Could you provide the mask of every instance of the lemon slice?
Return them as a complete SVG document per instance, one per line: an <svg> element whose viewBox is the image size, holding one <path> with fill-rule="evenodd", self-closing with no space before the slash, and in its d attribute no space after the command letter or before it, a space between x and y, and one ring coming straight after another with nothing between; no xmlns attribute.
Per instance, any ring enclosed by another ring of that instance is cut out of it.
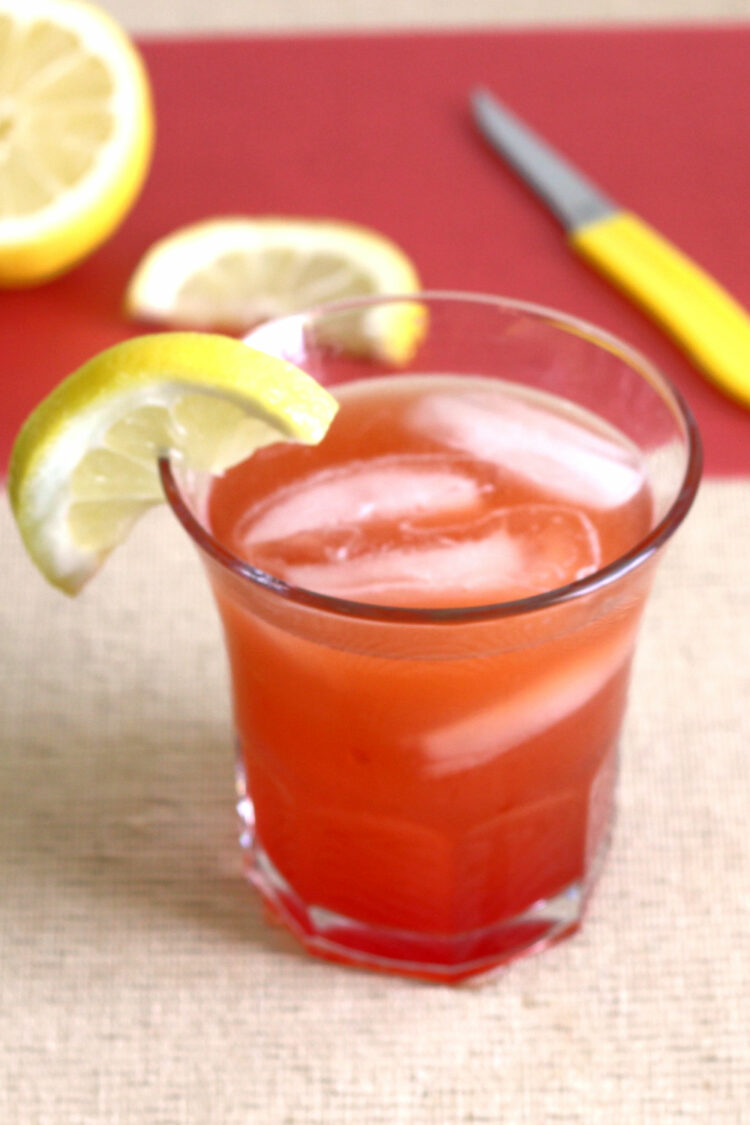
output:
<svg viewBox="0 0 750 1125"><path fill-rule="evenodd" d="M158 457L167 450L193 468L219 472L250 455L257 448L281 439L314 444L322 438L338 406L332 396L300 369L229 338L197 333L165 333L132 339L100 353L62 382L31 414L18 435L11 456L8 485L12 508L28 553L51 584L74 595L99 568L109 552L125 538L137 517L164 499L158 473Z"/></svg>
<svg viewBox="0 0 750 1125"><path fill-rule="evenodd" d="M143 257L129 284L124 301L127 313L136 318L176 327L190 327L241 333L263 321L343 299L414 293L421 287L415 266L399 247L377 231L349 223L322 219L229 217L213 219L180 228L155 244ZM338 341L350 350L401 363L412 353L421 328L414 308L396 305L371 317L354 314L339 322Z"/></svg>
<svg viewBox="0 0 750 1125"><path fill-rule="evenodd" d="M0 0L0 284L7 286L38 282L61 272L99 245L114 229L132 205L145 177L152 149L153 121L148 81L141 59L125 33L100 9L81 0Z"/></svg>

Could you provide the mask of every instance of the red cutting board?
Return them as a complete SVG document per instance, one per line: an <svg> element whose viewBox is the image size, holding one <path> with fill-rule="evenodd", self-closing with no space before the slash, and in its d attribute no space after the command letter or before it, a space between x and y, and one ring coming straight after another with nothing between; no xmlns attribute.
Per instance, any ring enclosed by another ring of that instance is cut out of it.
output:
<svg viewBox="0 0 750 1125"><path fill-rule="evenodd" d="M707 469L714 474L750 473L750 414L710 386L655 326L568 250L557 223L477 136L468 114L467 95L474 85L488 86L589 173L607 193L645 218L711 272L746 306L750 306L750 26L710 28L238 38L143 42L155 94L158 134L154 166L138 204L114 238L68 276L33 290L0 292L0 333L4 395L0 432L2 462L24 416L57 381L96 351L144 328L127 324L120 312L122 293L138 259L155 239L183 223L214 215L238 213L336 216L372 225L396 239L416 261L426 287L491 292L551 305L600 324L646 352L682 388L698 417L707 447Z"/></svg>

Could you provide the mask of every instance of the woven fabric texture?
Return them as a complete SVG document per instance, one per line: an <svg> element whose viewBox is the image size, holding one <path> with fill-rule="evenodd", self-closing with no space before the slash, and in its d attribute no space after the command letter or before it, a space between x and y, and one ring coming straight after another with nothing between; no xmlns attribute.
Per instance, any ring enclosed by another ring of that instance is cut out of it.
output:
<svg viewBox="0 0 750 1125"><path fill-rule="evenodd" d="M265 924L257 899L243 882L235 832L228 692L219 628L198 560L166 511L151 515L76 602L46 588L23 555L4 497L0 509L0 552L4 589L0 605L0 675L3 751L0 761L0 1121L12 1125L459 1125L750 1123L750 848L748 844L750 699L750 484L709 481L664 559L642 633L624 739L618 820L612 849L585 926L576 937L473 988L432 986L336 967L304 956L284 932Z"/></svg>

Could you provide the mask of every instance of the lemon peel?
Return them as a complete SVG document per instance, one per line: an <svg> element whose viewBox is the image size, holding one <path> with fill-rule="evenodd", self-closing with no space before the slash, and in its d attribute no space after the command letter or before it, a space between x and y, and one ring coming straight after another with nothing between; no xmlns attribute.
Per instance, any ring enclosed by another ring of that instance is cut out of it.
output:
<svg viewBox="0 0 750 1125"><path fill-rule="evenodd" d="M153 151L154 119L149 81L143 61L129 37L111 17L93 4L79 0L0 0L0 281L0 286L21 286L42 282L70 268L111 234L131 208L144 181Z"/></svg>
<svg viewBox="0 0 750 1125"><path fill-rule="evenodd" d="M7 481L11 506L28 553L49 582L69 594L77 593L145 511L164 500L158 473L158 456L169 453L195 468L219 473L272 441L291 440L314 444L322 439L338 407L335 399L309 376L291 364L221 335L177 332L133 338L100 353L62 381L28 418L14 442Z"/></svg>
<svg viewBox="0 0 750 1125"><path fill-rule="evenodd" d="M177 229L155 243L145 254L129 282L125 296L125 312L131 317L156 324L243 333L263 321L353 298L417 293L421 286L415 265L398 245L378 231L352 223L328 219L229 216L209 219ZM409 359L422 335L422 323L411 308L397 305L374 314L353 314L339 322L335 343L351 352L401 365Z"/></svg>

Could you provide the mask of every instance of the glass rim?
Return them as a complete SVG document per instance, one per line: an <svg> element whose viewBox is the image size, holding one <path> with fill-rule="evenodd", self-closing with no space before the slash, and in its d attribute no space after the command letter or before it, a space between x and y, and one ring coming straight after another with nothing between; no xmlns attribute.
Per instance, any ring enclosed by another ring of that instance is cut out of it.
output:
<svg viewBox="0 0 750 1125"><path fill-rule="evenodd" d="M700 482L703 462L702 443L695 418L681 392L645 355L613 334L581 318L550 307L511 298L461 291L424 290L412 293L382 295L334 302L277 318L260 325L302 322L364 307L405 302L482 304L503 310L528 314L584 336L593 344L616 354L648 381L683 426L687 450L686 464L680 487L665 514L650 531L616 559L583 578L542 593L508 601L435 608L386 605L339 597L293 585L247 562L223 546L193 513L181 493L169 456L159 458L159 472L167 502L185 530L206 555L236 577L293 604L349 618L397 623L441 625L515 617L558 606L604 589L645 563L671 536L690 510ZM250 342L252 331L244 338Z"/></svg>

